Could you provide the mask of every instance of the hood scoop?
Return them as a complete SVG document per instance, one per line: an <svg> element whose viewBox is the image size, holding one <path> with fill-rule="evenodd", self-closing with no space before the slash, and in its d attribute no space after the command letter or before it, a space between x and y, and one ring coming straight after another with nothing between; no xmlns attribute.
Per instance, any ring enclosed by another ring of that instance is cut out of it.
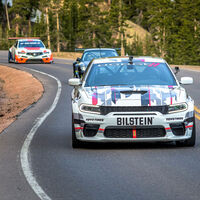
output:
<svg viewBox="0 0 200 200"><path fill-rule="evenodd" d="M125 94L131 94L129 95L134 94L142 94L142 95L148 92L146 91L137 91L129 90L127 91L120 91L120 93Z"/></svg>

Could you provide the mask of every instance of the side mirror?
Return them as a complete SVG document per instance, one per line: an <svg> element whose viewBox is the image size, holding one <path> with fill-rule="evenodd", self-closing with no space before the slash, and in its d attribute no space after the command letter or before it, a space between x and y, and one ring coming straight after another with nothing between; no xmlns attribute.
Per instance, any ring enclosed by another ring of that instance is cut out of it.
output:
<svg viewBox="0 0 200 200"><path fill-rule="evenodd" d="M77 78L72 78L68 80L68 84L71 86L79 86L83 83L81 83L81 79Z"/></svg>
<svg viewBox="0 0 200 200"><path fill-rule="evenodd" d="M76 61L80 62L81 60L82 59L78 57L76 60Z"/></svg>
<svg viewBox="0 0 200 200"><path fill-rule="evenodd" d="M193 83L193 78L191 77L181 77L181 79L180 83L184 85L194 84Z"/></svg>
<svg viewBox="0 0 200 200"><path fill-rule="evenodd" d="M179 71L180 73L180 69L177 65L175 68L175 76Z"/></svg>

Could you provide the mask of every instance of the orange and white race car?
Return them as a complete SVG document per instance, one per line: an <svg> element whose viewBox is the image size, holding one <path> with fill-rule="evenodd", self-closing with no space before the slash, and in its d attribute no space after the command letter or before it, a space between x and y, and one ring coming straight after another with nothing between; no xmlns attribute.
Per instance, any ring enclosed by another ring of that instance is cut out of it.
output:
<svg viewBox="0 0 200 200"><path fill-rule="evenodd" d="M16 43L9 49L8 54L8 61L9 63L12 61L15 63L52 63L53 61L53 56L51 50L46 48L42 41L40 39L32 38L8 38L12 40L16 40Z"/></svg>

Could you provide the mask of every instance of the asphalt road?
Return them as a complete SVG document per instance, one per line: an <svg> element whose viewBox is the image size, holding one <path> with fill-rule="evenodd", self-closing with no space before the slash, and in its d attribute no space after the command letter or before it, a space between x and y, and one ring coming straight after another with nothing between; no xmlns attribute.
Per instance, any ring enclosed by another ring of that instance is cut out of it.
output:
<svg viewBox="0 0 200 200"><path fill-rule="evenodd" d="M62 90L60 98L55 109L38 129L32 140L29 150L29 160L33 174L38 183L51 200L148 200L200 200L200 141L199 137L200 131L199 127L200 122L196 119L197 133L197 142L195 148L178 148L173 144L137 144L97 145L88 146L88 148L78 149L72 149L71 144L71 108L70 95L72 88L67 85L67 81L72 75L72 61L69 60L55 59L55 64L50 65L48 64L7 64L7 52L0 51L0 64L10 66L30 72L35 76L41 80L44 85L45 91L42 99L25 112L19 116L17 120L0 135L0 200L38 200L39 198L33 191L26 180L21 167L20 154L22 146L27 135L35 123L36 119L49 109L53 102L57 92L57 82L53 79L45 75L29 70L33 69L50 74L58 78L62 84ZM200 86L199 72L182 70L178 76L193 76L195 85L187 86L188 93L194 98L196 105L200 107L200 100L199 96Z"/></svg>

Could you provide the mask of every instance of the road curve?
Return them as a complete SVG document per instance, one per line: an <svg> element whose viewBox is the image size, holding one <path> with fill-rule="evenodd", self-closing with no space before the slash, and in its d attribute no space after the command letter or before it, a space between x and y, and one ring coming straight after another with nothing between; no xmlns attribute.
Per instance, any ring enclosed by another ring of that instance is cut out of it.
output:
<svg viewBox="0 0 200 200"><path fill-rule="evenodd" d="M194 148L178 148L173 144L140 144L136 145L126 144L89 146L88 148L78 149L72 149L71 144L71 107L70 96L71 88L67 84L67 80L71 77L72 73L71 61L59 59L53 65L31 64L16 65L7 63L7 52L0 51L0 64L3 64L30 72L35 76L41 80L44 85L45 91L42 99L36 104L24 113L10 126L0 135L0 200L11 200L15 199L24 200L35 200L40 199L33 191L26 180L22 170L19 156L26 136L34 125L37 118L47 111L52 105L57 93L57 82L53 79L45 75L35 72L29 70L32 69L47 73L56 77L61 81L62 87L61 96L55 109L37 130L30 145L29 152L29 159L32 171L38 183L51 200L89 200L93 199L98 200L106 199L111 200L147 200L172 200L176 199L199 200L200 194L200 139L197 137L197 144ZM195 85L187 86L188 93L194 98L196 104L200 109L199 86L200 82L199 78L199 72L181 70L178 76L193 76ZM199 126L200 122L196 118L198 136L200 132Z"/></svg>

